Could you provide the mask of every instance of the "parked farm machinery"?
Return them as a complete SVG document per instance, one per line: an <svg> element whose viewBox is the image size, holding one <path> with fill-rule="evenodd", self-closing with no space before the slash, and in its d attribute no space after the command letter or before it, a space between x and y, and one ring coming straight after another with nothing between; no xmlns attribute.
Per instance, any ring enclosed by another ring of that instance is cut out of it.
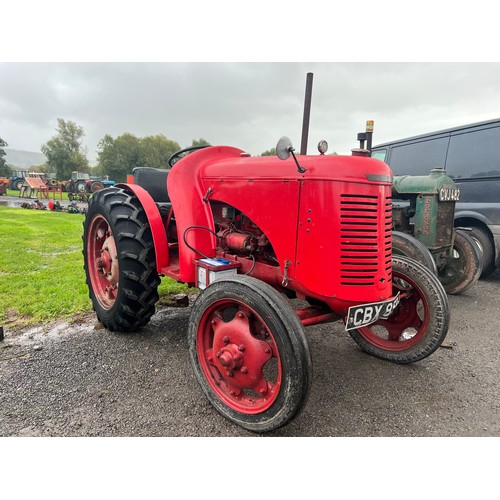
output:
<svg viewBox="0 0 500 500"><path fill-rule="evenodd" d="M277 157L253 157L236 147L214 146L195 148L176 162L185 149L171 156L167 170L135 168L133 182L97 191L90 200L83 235L84 263L89 293L98 318L109 331L132 332L146 325L155 312L160 278L164 275L202 290L192 307L187 335L191 362L196 377L207 398L222 415L246 429L261 432L276 429L295 417L306 401L312 379L312 361L305 330L306 326L339 320L360 348L370 354L395 363L412 363L426 358L441 345L449 326L449 307L445 290L433 272L410 258L392 255L392 174L388 166L353 149L353 156L295 155L290 139L282 138L277 145Z"/></svg>

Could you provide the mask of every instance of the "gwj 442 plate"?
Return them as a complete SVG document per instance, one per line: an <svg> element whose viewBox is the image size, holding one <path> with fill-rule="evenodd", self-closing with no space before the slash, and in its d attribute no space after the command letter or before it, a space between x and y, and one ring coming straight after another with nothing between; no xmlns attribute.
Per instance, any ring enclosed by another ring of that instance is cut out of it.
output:
<svg viewBox="0 0 500 500"><path fill-rule="evenodd" d="M353 306L349 308L345 327L346 331L366 326L376 322L380 319L387 319L396 308L398 306L400 299L400 292L393 298L386 301L364 304L357 306Z"/></svg>

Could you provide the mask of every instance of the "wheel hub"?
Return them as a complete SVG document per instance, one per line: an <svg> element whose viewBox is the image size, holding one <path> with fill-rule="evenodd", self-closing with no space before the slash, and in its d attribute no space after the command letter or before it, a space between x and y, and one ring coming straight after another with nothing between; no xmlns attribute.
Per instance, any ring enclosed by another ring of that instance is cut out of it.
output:
<svg viewBox="0 0 500 500"><path fill-rule="evenodd" d="M103 245L99 256L96 260L96 262L98 269L106 278L109 282L111 286L115 286L118 282L119 274L117 257L116 244L112 235L108 235Z"/></svg>
<svg viewBox="0 0 500 500"><path fill-rule="evenodd" d="M217 358L219 359L219 363L223 366L228 370L232 370L241 368L243 360L243 356L239 350L237 344L230 344L217 353Z"/></svg>
<svg viewBox="0 0 500 500"><path fill-rule="evenodd" d="M263 374L263 368L273 355L273 350L267 342L255 338L250 331L250 322L248 316L242 312L238 312L234 318L228 322L216 317L210 320L214 334L213 347L207 358L210 363L217 368L229 388L230 394L234 396L240 394L242 390L251 390L264 397L270 388Z"/></svg>

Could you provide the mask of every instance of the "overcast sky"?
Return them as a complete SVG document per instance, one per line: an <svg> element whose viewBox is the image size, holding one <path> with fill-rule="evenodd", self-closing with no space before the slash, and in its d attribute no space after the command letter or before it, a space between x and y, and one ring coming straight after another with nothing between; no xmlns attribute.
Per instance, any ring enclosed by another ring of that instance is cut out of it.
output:
<svg viewBox="0 0 500 500"><path fill-rule="evenodd" d="M89 158L95 160L98 143L107 133L115 137L127 132L139 137L162 134L186 147L195 139L204 138L211 143L235 146L255 155L275 146L279 138L286 134L300 151L306 73L314 73L308 152L315 154L318 140L327 139L331 151L349 155L367 120L375 120L374 144L453 126L500 117L500 62L397 63L393 62L292 62L297 61L476 61L477 57L497 59L497 16L487 14L487 2L476 0L473 6L453 4L452 16L448 3L423 0L410 8L400 2L360 0L354 4L337 2L326 9L327 3L311 0L307 2L255 0L250 4L232 0L171 2L144 0L139 3L128 0L88 0L76 10L68 0L19 0L3 4L0 34L0 136L13 149L36 151L54 135L58 118L74 121L85 130L84 144ZM236 62L133 62L127 61L244 61Z"/></svg>
<svg viewBox="0 0 500 500"><path fill-rule="evenodd" d="M193 139L204 138L211 143L235 146L255 155L273 147L281 136L288 135L296 147L300 149L306 78L308 71L314 74L308 152L316 154L316 145L320 139L326 139L331 151L346 155L355 146L357 133L364 130L366 120L375 120L374 144L462 124L500 117L500 63L42 63L0 63L0 135L12 149L40 151L40 146L54 136L58 118L74 121L85 130L84 144L90 159L95 159L98 142L106 133L116 137L127 132L139 137L160 134L177 141L183 147L190 145Z"/></svg>

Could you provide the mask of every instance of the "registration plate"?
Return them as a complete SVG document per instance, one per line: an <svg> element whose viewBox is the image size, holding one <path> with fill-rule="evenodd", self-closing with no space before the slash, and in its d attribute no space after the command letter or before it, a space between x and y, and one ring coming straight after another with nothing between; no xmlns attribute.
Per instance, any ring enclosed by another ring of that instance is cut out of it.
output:
<svg viewBox="0 0 500 500"><path fill-rule="evenodd" d="M439 192L439 201L459 201L460 195L460 189L456 188L441 188Z"/></svg>
<svg viewBox="0 0 500 500"><path fill-rule="evenodd" d="M345 328L347 331L369 325L381 319L387 319L397 306L400 300L400 292L396 296L390 300L379 302L364 304L357 306L353 306L349 308Z"/></svg>

